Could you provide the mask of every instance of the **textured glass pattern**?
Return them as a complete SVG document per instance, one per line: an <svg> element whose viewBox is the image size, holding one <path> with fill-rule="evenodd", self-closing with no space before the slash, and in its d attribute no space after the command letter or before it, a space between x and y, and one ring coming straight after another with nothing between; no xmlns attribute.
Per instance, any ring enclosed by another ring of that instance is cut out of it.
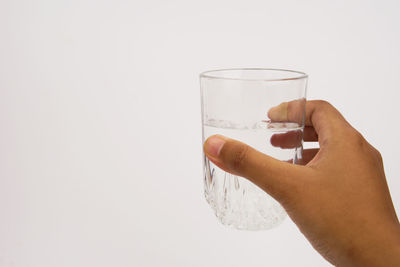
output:
<svg viewBox="0 0 400 267"><path fill-rule="evenodd" d="M207 201L213 209L217 217L223 224L232 226L237 229L256 230L270 229L280 224L286 218L286 213L279 203L251 182L246 179L231 174L223 171L216 166L205 157L205 196Z"/></svg>

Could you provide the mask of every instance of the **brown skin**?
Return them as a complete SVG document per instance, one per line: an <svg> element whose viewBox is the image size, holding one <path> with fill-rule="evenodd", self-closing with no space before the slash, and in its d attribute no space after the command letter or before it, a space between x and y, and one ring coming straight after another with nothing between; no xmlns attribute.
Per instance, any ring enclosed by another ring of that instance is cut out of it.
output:
<svg viewBox="0 0 400 267"><path fill-rule="evenodd" d="M305 150L302 163L304 166L292 164L274 159L238 141L218 135L208 138L204 145L204 149L208 158L225 171L247 178L280 202L301 231L319 253L331 263L337 266L400 266L400 226L391 199L385 176L381 154L365 140L362 135L353 128L333 106L324 101L307 101L306 106L304 141L319 141L320 149ZM268 116L275 121L297 121L296 102L283 103L269 111ZM271 145L285 148L297 146L302 138L279 134L271 138Z"/></svg>

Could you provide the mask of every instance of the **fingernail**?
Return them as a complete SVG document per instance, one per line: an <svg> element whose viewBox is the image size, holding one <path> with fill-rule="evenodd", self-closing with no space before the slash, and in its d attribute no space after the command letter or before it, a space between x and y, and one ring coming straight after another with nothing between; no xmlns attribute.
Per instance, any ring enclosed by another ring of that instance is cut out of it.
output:
<svg viewBox="0 0 400 267"><path fill-rule="evenodd" d="M205 144L205 149L206 153L213 157L218 157L222 148L226 141L223 137L218 135L214 135L214 136L208 138Z"/></svg>

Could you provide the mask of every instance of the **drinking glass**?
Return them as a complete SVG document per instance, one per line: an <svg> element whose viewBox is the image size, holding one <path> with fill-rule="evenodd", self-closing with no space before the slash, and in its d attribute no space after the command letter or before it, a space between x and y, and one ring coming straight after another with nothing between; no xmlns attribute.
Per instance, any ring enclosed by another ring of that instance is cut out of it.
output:
<svg viewBox="0 0 400 267"><path fill-rule="evenodd" d="M203 144L209 136L218 134L244 142L261 152L277 159L297 164L302 158L307 75L303 72L277 69L246 68L248 69L228 69L208 71L200 73L202 118L202 132ZM204 186L205 198L222 224L245 230L260 230L273 228L281 223L286 217L286 213L279 203L262 190L247 179L224 171L209 161L203 152ZM292 118L271 119L268 112L273 108L286 107L291 106Z"/></svg>

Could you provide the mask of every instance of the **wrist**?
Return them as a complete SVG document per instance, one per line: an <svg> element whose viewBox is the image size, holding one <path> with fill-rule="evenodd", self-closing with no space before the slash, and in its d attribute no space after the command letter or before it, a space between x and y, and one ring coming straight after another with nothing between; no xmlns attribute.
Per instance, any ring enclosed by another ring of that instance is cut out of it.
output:
<svg viewBox="0 0 400 267"><path fill-rule="evenodd" d="M345 254L346 255L345 263L337 266L358 266L383 267L400 266L400 224L386 226L388 227L381 226L375 231L365 232L364 236L359 236L359 241L354 242L347 250Z"/></svg>

